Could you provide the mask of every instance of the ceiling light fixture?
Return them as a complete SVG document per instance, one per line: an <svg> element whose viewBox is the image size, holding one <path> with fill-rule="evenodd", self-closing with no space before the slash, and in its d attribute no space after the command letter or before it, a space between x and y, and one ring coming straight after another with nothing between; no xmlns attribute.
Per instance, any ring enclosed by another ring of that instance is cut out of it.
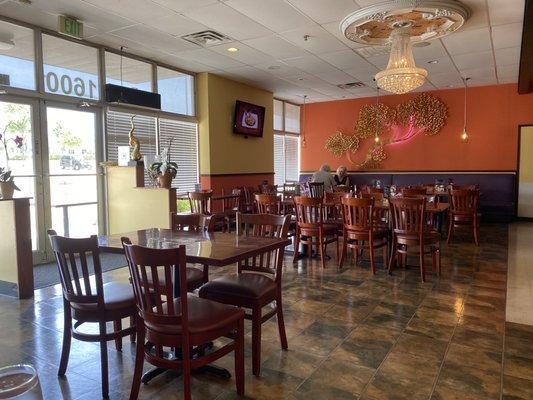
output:
<svg viewBox="0 0 533 400"><path fill-rule="evenodd" d="M231 47L227 49L227 51L233 53L238 51L238 49L234 47Z"/></svg>
<svg viewBox="0 0 533 400"><path fill-rule="evenodd" d="M432 60L427 62L429 63L427 64L438 64L439 61L437 60Z"/></svg>
<svg viewBox="0 0 533 400"><path fill-rule="evenodd" d="M467 93L468 83L467 83L471 78L467 77L466 78L462 78L464 85L464 116L463 131L461 135L461 141L466 144L469 140L469 136L467 132Z"/></svg>
<svg viewBox="0 0 533 400"><path fill-rule="evenodd" d="M379 87L389 92L397 94L401 94L409 92L423 85L428 72L422 68L418 68L415 64L412 51L410 28L405 28L401 27L394 30L391 35L392 43L391 51L389 61L386 69L377 73L375 78Z"/></svg>
<svg viewBox="0 0 533 400"><path fill-rule="evenodd" d="M302 118L302 122L300 130L301 132L301 147L304 148L305 148L307 143L306 144L305 128L306 104L307 95L304 95L303 98L303 103Z"/></svg>

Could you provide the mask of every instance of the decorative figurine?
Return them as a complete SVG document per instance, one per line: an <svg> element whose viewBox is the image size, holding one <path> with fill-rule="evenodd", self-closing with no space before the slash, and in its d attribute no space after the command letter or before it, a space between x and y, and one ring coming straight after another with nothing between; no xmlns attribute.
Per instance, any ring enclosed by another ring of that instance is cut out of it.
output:
<svg viewBox="0 0 533 400"><path fill-rule="evenodd" d="M129 139L129 146L132 148L130 157L132 161L139 162L142 160L142 155L140 151L140 143L139 139L134 136L135 127L134 123L134 119L136 115L131 116L131 128L128 135Z"/></svg>

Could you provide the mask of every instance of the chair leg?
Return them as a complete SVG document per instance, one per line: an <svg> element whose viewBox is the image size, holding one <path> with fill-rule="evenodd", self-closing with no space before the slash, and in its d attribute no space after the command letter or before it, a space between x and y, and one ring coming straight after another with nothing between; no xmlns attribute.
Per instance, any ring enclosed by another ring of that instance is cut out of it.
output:
<svg viewBox="0 0 533 400"><path fill-rule="evenodd" d="M276 301L276 309L277 313L276 314L278 322L278 327L281 345L281 346L283 350L287 350L288 349L288 345L285 328L283 312L281 296L280 292Z"/></svg>
<svg viewBox="0 0 533 400"><path fill-rule="evenodd" d="M322 268L325 268L325 250L324 239L322 235L322 233L320 233L319 238L319 244L321 260L321 264Z"/></svg>
<svg viewBox="0 0 533 400"><path fill-rule="evenodd" d="M261 308L257 307L252 309L252 371L254 376L260 376L261 354Z"/></svg>
<svg viewBox="0 0 533 400"><path fill-rule="evenodd" d="M340 258L339 247L339 239L338 234L335 235L336 241L336 252L337 262Z"/></svg>
<svg viewBox="0 0 533 400"><path fill-rule="evenodd" d="M388 243L383 246L382 251L383 266L384 268L387 264L388 258Z"/></svg>
<svg viewBox="0 0 533 400"><path fill-rule="evenodd" d="M300 236L297 228L294 238L294 248L293 263L296 263L298 259L299 246L300 242Z"/></svg>
<svg viewBox="0 0 533 400"><path fill-rule="evenodd" d="M347 240L346 235L343 235L342 244L342 248L339 260L339 268L342 268L347 254Z"/></svg>
<svg viewBox="0 0 533 400"><path fill-rule="evenodd" d="M143 369L144 359L144 342L145 334L144 327L139 322L136 329L137 333L137 340L135 361L134 372L130 394L129 400L137 400L139 394L141 383Z"/></svg>
<svg viewBox="0 0 533 400"><path fill-rule="evenodd" d="M419 253L420 265L420 270L421 278L422 282L425 282L425 275L424 256L424 247L422 243L419 248L420 254Z"/></svg>
<svg viewBox="0 0 533 400"><path fill-rule="evenodd" d="M109 392L108 364L107 343L105 339L106 331L106 322L99 322L99 333L101 337L100 343L101 363L101 370L102 392L102 398L108 398Z"/></svg>
<svg viewBox="0 0 533 400"><path fill-rule="evenodd" d="M58 374L58 376L63 376L65 375L68 363L71 344L72 334L72 321L71 310L70 305L67 300L63 299L64 307L64 325L63 340L61 358Z"/></svg>
<svg viewBox="0 0 533 400"><path fill-rule="evenodd" d="M397 249L397 245L393 243L392 248L391 254L388 267L388 273L391 275L397 261L397 256L398 254Z"/></svg>
<svg viewBox="0 0 533 400"><path fill-rule="evenodd" d="M115 320L117 321L113 321L113 325L115 333L116 332L120 332L118 331L122 330L122 321L120 320ZM122 351L122 337L119 337L115 338L115 347L117 351Z"/></svg>
<svg viewBox="0 0 533 400"><path fill-rule="evenodd" d="M245 374L244 351L244 319L241 319L238 323L236 340L235 347L235 377L237 394L243 397L245 389L245 380L244 376Z"/></svg>
<svg viewBox="0 0 533 400"><path fill-rule="evenodd" d="M477 221L475 220L474 219L473 225L473 229L474 239L476 246L479 246L479 225Z"/></svg>
<svg viewBox="0 0 533 400"><path fill-rule="evenodd" d="M453 217L451 214L449 217L448 233L447 240L447 244L449 244L451 243L454 229L453 226Z"/></svg>
<svg viewBox="0 0 533 400"><path fill-rule="evenodd" d="M130 322L130 327L136 326L136 320L135 316L130 316L129 320ZM136 334L134 331L130 336L130 342L133 343L136 341Z"/></svg>
<svg viewBox="0 0 533 400"><path fill-rule="evenodd" d="M187 345L182 345L182 371L184 395L183 398L185 400L192 400L191 387L191 360L190 347Z"/></svg>
<svg viewBox="0 0 533 400"><path fill-rule="evenodd" d="M209 265L203 265L203 283L207 283L209 280Z"/></svg>
<svg viewBox="0 0 533 400"><path fill-rule="evenodd" d="M376 272L375 266L374 253L373 240L369 240L369 255L372 273L374 276Z"/></svg>

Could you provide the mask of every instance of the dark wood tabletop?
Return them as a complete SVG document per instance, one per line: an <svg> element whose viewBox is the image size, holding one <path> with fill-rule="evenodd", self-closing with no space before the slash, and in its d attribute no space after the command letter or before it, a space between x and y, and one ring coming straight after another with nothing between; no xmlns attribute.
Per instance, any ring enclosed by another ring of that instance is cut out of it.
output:
<svg viewBox="0 0 533 400"><path fill-rule="evenodd" d="M216 266L225 266L266 252L275 250L290 244L290 240L277 238L255 237L238 236L234 233L217 232L213 233L181 232L165 229L152 228L117 235L103 236L98 236L100 251L114 253L123 253L121 242L121 237L128 237L133 244L154 248L172 248L181 245L185 245L187 262Z"/></svg>

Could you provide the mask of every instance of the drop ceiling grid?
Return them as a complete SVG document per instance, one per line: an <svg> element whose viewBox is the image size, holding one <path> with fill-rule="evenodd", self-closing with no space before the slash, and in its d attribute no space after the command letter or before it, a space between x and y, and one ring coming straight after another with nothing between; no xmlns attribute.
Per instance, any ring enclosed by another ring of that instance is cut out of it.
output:
<svg viewBox="0 0 533 400"><path fill-rule="evenodd" d="M8 5L5 15L15 18L26 17L26 21L37 25L41 24L38 12L24 13L30 7L50 17L61 13L70 14L77 11L80 19L86 19L88 39L115 47L122 41L128 45L128 51L168 63L197 72L205 71L217 73L250 83L258 82L260 86L273 91L276 96L281 93L300 103L305 93L311 102L361 96L334 86L340 77L353 77L352 81L360 80L373 87L372 70L383 66L383 58L367 59L357 52L357 44L353 45L332 29L341 22L330 19L348 14L353 3L353 11L382 0L339 0L339 10L330 10L336 5L329 1L311 0L272 0L269 5L275 9L265 8L263 13L257 11L259 6L265 7L269 0L134 0L135 10L120 7L121 0L34 0L31 7L23 6L13 1L0 0L0 14L4 14L3 4ZM478 80L483 84L499 82L499 64L495 47L492 26L495 17L499 26L507 25L502 30L505 44L514 36L516 26L523 14L523 0L505 0L505 10L502 10L502 0L465 0L465 4L475 9L476 15L475 22L458 33L485 28L489 42L494 74L493 78L483 69L482 54L472 55L467 68L462 71L457 65L454 52L449 50L446 39L440 41L446 57L454 68L450 73L440 72L434 75L438 84L433 84L431 70L428 81L429 89L457 86L456 76L466 72L484 71ZM181 27L166 26L164 21L184 21L192 28L200 27L213 28L224 34L231 32L230 24L220 20L215 28L204 23L207 19L216 17L207 14L222 9L257 32L238 32L241 39L234 42L232 47L241 47L252 55L249 61L242 55L232 57L220 49L192 49L180 37L182 33ZM341 52L361 59L369 67L362 67L360 73L357 67L338 67L331 54ZM505 69L505 77L502 82L510 82L519 60L501 61L502 57L516 57L517 51L500 52L501 68ZM286 54L279 58L268 52L268 43L288 43ZM303 35L305 31L314 32L317 37L304 44ZM281 66L280 71L268 69L271 64ZM415 60L422 49L414 48ZM423 60L419 66L432 70ZM298 59L307 61L296 66ZM327 14L322 3L327 3ZM47 24L51 24L52 18L47 18ZM291 71L289 75L280 72ZM298 80L298 73L304 79ZM148 46L153 41L156 45ZM324 68L328 71L317 71Z"/></svg>

